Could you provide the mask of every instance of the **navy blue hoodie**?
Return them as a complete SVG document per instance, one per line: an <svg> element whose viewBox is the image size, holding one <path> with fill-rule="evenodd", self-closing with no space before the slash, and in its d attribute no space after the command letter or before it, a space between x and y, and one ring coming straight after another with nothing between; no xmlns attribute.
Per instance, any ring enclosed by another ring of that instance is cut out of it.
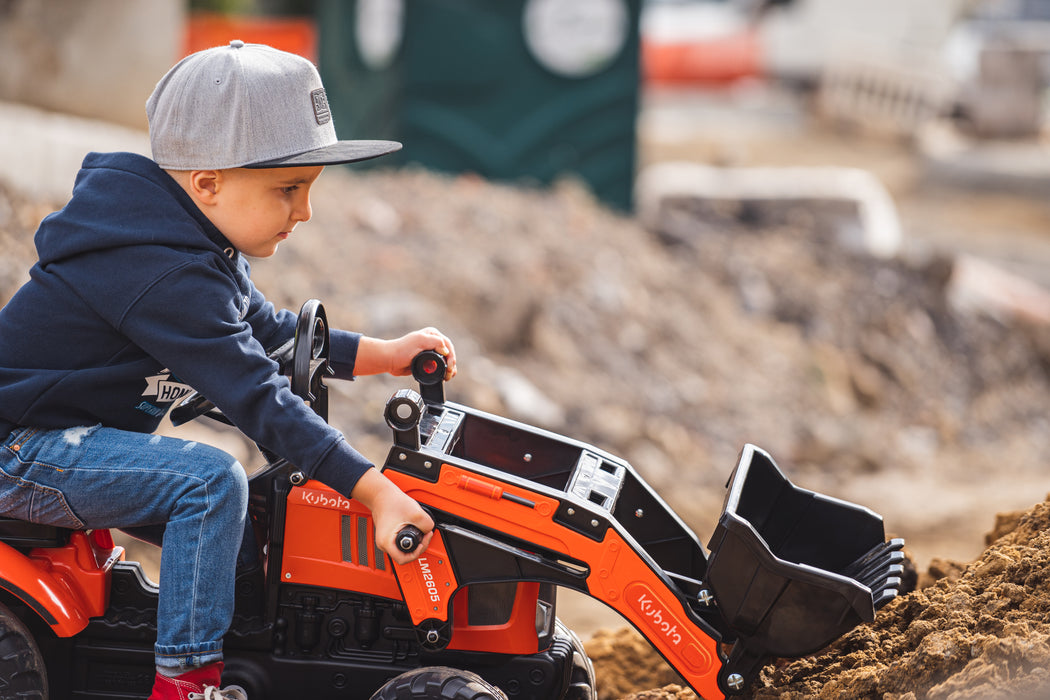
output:
<svg viewBox="0 0 1050 700"><path fill-rule="evenodd" d="M150 159L129 153L87 155L67 206L45 218L34 237L39 259L30 272L31 278L0 311L0 438L18 426L50 429L95 425L152 433L170 406L194 388L210 399L246 436L347 496L370 463L291 392L288 381L264 352L293 337L297 314L276 310L251 283L249 265L174 180ZM338 378L352 378L359 334L332 331L332 363Z"/></svg>

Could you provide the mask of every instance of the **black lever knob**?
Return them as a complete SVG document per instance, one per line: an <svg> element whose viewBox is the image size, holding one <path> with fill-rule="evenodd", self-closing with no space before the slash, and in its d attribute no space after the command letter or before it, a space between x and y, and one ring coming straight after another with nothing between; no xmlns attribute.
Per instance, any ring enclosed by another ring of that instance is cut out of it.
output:
<svg viewBox="0 0 1050 700"><path fill-rule="evenodd" d="M444 357L434 350L427 350L416 355L411 365L412 375L419 385L421 395L427 403L444 403L444 389L443 384L447 368L447 364Z"/></svg>
<svg viewBox="0 0 1050 700"><path fill-rule="evenodd" d="M421 544L424 535L422 531L418 528L412 525L406 525L398 531L395 541L397 548L404 553L411 553Z"/></svg>

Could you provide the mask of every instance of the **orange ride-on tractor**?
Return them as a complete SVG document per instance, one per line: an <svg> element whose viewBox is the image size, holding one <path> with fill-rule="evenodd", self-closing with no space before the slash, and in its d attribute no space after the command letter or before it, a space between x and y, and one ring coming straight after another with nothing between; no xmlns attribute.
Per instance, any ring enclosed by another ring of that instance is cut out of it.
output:
<svg viewBox="0 0 1050 700"><path fill-rule="evenodd" d="M269 463L250 477L250 513L264 566L238 575L235 621L224 641L226 664L223 683L243 685L252 700L296 697L392 700L593 700L596 696L593 670L580 641L556 616L556 591L565 586L610 605L638 630L701 697L711 700L745 692L761 667L770 658L800 656L816 651L864 620L898 593L903 541L885 540L881 518L870 510L795 487L763 451L746 445L729 481L723 512L707 549L627 462L588 444L444 400L442 357L426 352L413 363L418 388L396 391L384 411L394 439L383 471L428 510L437 525L430 547L411 565L397 566L375 547L368 510L300 473L295 466L264 451ZM152 684L157 588L104 531L80 532L0 518L0 697L145 699ZM294 341L274 352L296 392L322 416L327 416L328 334L324 308L313 299L304 305ZM204 415L225 420L205 398L194 395L172 410L173 423ZM414 551L420 533L406 529L397 545Z"/></svg>

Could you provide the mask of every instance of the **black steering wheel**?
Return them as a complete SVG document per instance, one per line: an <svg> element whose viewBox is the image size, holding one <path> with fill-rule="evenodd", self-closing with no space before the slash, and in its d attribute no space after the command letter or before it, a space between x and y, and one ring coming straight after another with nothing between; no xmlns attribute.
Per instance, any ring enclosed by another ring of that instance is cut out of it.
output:
<svg viewBox="0 0 1050 700"><path fill-rule="evenodd" d="M312 299L304 303L299 314L294 338L267 352L268 357L278 363L280 373L290 377L292 391L310 405L312 409L327 421L328 417L328 391L323 380L334 373L329 364L330 352L330 335L326 314L320 300ZM203 415L231 426L231 422L209 399L195 391L185 397L170 413L170 421L177 427Z"/></svg>

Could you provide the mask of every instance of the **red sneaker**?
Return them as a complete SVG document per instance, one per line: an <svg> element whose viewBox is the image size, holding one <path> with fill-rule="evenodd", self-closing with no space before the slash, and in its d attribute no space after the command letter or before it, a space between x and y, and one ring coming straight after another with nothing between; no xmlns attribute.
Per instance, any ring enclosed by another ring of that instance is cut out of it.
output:
<svg viewBox="0 0 1050 700"><path fill-rule="evenodd" d="M240 686L230 686L222 690L218 688L223 667L223 662L216 662L173 677L164 676L158 673L149 700L248 700L245 691Z"/></svg>

